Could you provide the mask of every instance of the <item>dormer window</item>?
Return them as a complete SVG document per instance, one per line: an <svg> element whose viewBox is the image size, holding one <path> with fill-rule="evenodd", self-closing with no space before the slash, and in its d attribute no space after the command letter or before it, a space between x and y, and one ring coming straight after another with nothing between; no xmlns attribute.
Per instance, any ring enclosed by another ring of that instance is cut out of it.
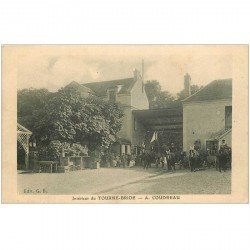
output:
<svg viewBox="0 0 250 250"><path fill-rule="evenodd" d="M123 85L118 85L116 86L117 88L117 93L119 93Z"/></svg>

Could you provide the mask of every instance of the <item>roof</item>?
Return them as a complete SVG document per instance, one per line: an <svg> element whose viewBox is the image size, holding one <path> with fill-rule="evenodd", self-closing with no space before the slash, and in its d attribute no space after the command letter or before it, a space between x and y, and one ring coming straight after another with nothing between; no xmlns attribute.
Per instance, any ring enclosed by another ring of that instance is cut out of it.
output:
<svg viewBox="0 0 250 250"><path fill-rule="evenodd" d="M65 88L70 88L76 86L78 86L79 85L82 92L89 93L93 93L93 91L89 88L88 87L78 83L79 82L74 81L70 82L67 86L66 84Z"/></svg>
<svg viewBox="0 0 250 250"><path fill-rule="evenodd" d="M203 88L198 91L192 95L183 100L184 104L186 102L193 102L200 101L213 100L228 99L232 99L232 79L222 79L220 80L216 80L210 83Z"/></svg>
<svg viewBox="0 0 250 250"><path fill-rule="evenodd" d="M32 134L32 132L23 126L21 124L17 123L17 133L30 134Z"/></svg>
<svg viewBox="0 0 250 250"><path fill-rule="evenodd" d="M223 134L217 137L216 139L220 140L224 138L228 133L231 133L232 129L231 128L227 130L223 133Z"/></svg>
<svg viewBox="0 0 250 250"><path fill-rule="evenodd" d="M230 129L223 129L217 132L212 134L210 138L217 140L220 140L224 137L229 133L231 133L232 129L233 128L228 128Z"/></svg>
<svg viewBox="0 0 250 250"><path fill-rule="evenodd" d="M99 96L106 95L106 93L109 88L113 88L117 86L121 86L121 88L118 93L129 93L134 84L135 83L134 78L125 78L127 79L122 79L106 81L96 82L86 83L82 85L84 86L91 89L93 91Z"/></svg>

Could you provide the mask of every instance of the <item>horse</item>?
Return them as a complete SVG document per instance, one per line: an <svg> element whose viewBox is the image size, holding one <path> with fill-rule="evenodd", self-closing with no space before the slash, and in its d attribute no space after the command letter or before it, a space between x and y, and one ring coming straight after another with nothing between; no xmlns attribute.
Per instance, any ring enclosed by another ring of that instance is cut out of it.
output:
<svg viewBox="0 0 250 250"><path fill-rule="evenodd" d="M211 166L216 168L217 170L218 166L218 157L215 155L208 155L206 159L208 167L210 168Z"/></svg>
<svg viewBox="0 0 250 250"><path fill-rule="evenodd" d="M144 168L146 169L150 167L152 166L150 165L154 162L155 158L152 152L150 151L147 152L146 151L143 158L144 162Z"/></svg>
<svg viewBox="0 0 250 250"><path fill-rule="evenodd" d="M167 167L168 171L169 171L171 167L171 171L174 172L176 171L175 166L176 161L175 156L176 155L172 152L168 151L166 152L167 156L166 154L167 162Z"/></svg>

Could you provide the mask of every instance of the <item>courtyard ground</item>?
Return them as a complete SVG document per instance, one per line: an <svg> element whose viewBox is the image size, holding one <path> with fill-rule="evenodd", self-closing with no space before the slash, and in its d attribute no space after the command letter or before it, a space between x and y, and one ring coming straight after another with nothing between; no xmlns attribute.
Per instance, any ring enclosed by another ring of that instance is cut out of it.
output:
<svg viewBox="0 0 250 250"><path fill-rule="evenodd" d="M19 172L17 177L18 185L18 192L21 194L28 193L65 194L231 194L231 172L227 171L221 173L212 169L192 173L185 170L178 170L174 173L168 173L161 169L151 168L146 170L140 167L134 168L112 168L90 169L83 170L66 173L29 173Z"/></svg>

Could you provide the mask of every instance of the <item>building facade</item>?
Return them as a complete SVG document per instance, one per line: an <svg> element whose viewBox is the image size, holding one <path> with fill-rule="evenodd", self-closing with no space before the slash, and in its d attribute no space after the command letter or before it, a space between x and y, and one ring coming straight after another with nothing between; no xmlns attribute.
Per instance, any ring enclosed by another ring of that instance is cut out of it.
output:
<svg viewBox="0 0 250 250"><path fill-rule="evenodd" d="M187 152L197 142L202 149L218 149L223 138L229 146L231 146L232 116L232 79L216 80L210 83L191 96L191 78L189 74L184 75L184 96L186 97L182 102L182 108L150 110L149 105L142 78L138 70L134 70L134 75L130 78L107 81L87 83L82 85L94 94L105 100L119 103L124 111L124 116L122 122L122 127L118 134L118 141L112 146L116 154L127 154L136 153L138 149L149 139L148 136L156 131L159 135L164 132L179 138L182 145L180 149ZM164 140L164 144L170 143Z"/></svg>
<svg viewBox="0 0 250 250"><path fill-rule="evenodd" d="M135 69L133 77L131 78L108 81L87 83L83 85L92 90L94 94L105 100L116 102L120 104L124 112L124 116L122 122L122 127L118 134L118 142L114 145L114 149L117 153L124 154L122 153L130 154L132 150L136 149L136 147L141 145L144 141L146 132L145 127L141 122L137 120L133 114L133 110L145 110L149 109L149 104L147 96L145 90L143 81L141 75L139 71Z"/></svg>
<svg viewBox="0 0 250 250"><path fill-rule="evenodd" d="M232 79L226 79L224 80L217 80L210 83L199 91L183 100L183 150L188 151L195 142L199 143L202 149L218 149L221 142L224 139L231 148L232 119Z"/></svg>

